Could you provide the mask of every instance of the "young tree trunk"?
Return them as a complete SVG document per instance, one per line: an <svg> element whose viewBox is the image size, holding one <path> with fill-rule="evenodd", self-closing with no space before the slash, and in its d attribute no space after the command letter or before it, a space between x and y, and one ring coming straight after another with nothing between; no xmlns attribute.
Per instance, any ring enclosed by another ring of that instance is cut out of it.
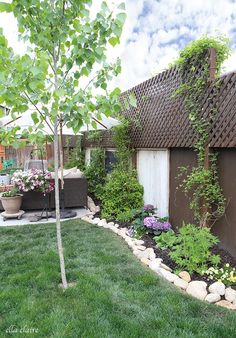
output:
<svg viewBox="0 0 236 338"><path fill-rule="evenodd" d="M54 157L55 179L55 200L56 220L57 242L60 265L62 284L62 285L65 290L68 286L66 277L64 257L61 233L60 212L60 206L59 183L58 171L59 153L59 148L58 125L58 121L59 123L58 115L58 111L54 123ZM56 53L55 46L53 48L53 57L54 79L54 86L56 92L58 88L57 65L57 61L58 57Z"/></svg>
<svg viewBox="0 0 236 338"><path fill-rule="evenodd" d="M59 180L58 173L59 152L58 131L58 119L56 118L54 125L54 158L55 180L55 200L56 220L57 242L58 251L60 263L61 276L63 289L64 288L65 290L68 286L66 277L65 266L63 250L61 234L60 212Z"/></svg>

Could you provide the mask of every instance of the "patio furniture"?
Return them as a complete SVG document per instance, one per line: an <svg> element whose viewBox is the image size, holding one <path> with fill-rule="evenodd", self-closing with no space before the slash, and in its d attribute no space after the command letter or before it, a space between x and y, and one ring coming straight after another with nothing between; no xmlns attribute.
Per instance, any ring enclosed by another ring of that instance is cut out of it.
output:
<svg viewBox="0 0 236 338"><path fill-rule="evenodd" d="M68 208L87 207L87 197L88 187L86 178L82 177L80 178L64 178L64 195L65 207ZM42 192L30 191L28 192L23 192L22 210L40 210L44 209L45 205L45 201L44 200ZM55 209L55 194L53 190L52 192L47 195L48 200L50 209ZM2 205L0 201L0 210L4 210L3 209Z"/></svg>

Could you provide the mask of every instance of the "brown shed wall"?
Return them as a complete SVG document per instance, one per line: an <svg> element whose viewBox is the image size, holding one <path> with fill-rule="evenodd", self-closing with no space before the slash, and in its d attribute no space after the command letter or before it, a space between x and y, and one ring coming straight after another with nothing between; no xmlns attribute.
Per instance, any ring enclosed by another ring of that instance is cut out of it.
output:
<svg viewBox="0 0 236 338"><path fill-rule="evenodd" d="M218 149L219 153L218 162L220 183L227 201L227 207L225 216L220 219L213 227L213 232L220 237L220 245L234 256L236 257L236 149ZM177 176L179 171L178 167L190 165L190 167L196 165L196 155L193 150L185 148L172 148L170 151L170 204L169 209L170 219L174 227L181 226L182 222L193 222L193 216L191 211L189 208L189 201L182 191L176 189L181 182L181 181Z"/></svg>

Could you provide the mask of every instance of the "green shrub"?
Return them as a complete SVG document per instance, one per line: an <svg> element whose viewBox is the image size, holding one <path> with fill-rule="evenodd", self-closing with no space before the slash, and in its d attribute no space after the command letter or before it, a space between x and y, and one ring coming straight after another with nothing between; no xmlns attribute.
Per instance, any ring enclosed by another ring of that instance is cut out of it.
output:
<svg viewBox="0 0 236 338"><path fill-rule="evenodd" d="M64 167L67 169L71 168L76 167L82 171L86 170L85 169L85 155L84 151L78 149L78 148L74 148L68 151L68 157Z"/></svg>
<svg viewBox="0 0 236 338"><path fill-rule="evenodd" d="M97 150L93 150L93 151L90 164L86 167L85 171L85 175L88 181L88 191L96 196L96 198L100 199L103 193L106 176L105 165L104 167L105 159L105 155L104 150L100 149L95 149Z"/></svg>
<svg viewBox="0 0 236 338"><path fill-rule="evenodd" d="M135 170L131 171L122 171L116 168L112 172L108 177L104 190L102 197L101 195L102 207L102 217L110 219L115 219L120 220L120 215L123 220L124 211L126 213L133 209L137 209L143 207L143 187L139 183L137 178L137 174Z"/></svg>
<svg viewBox="0 0 236 338"><path fill-rule="evenodd" d="M210 248L219 241L217 237L210 233L210 229L206 227L200 228L192 224L182 225L177 236L172 232L163 233L159 236L155 237L157 244L158 245L163 248L168 248L172 251L169 254L172 259L177 265L179 269L186 269L190 273L197 272L201 274L203 270L207 270L208 266L213 264L214 265L219 263L220 257L211 253Z"/></svg>
<svg viewBox="0 0 236 338"><path fill-rule="evenodd" d="M171 228L169 231L164 233L164 232L159 235L160 236L155 236L154 239L157 244L158 247L163 250L168 249L172 249L175 244L177 240L177 237L175 233Z"/></svg>

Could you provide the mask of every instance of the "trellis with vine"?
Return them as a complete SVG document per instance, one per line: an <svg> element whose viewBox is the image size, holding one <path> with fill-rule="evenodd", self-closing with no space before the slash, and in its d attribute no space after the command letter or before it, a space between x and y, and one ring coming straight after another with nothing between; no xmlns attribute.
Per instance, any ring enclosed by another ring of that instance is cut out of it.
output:
<svg viewBox="0 0 236 338"><path fill-rule="evenodd" d="M197 154L197 165L191 169L188 167L181 167L179 176L183 178L182 182L180 186L187 195L191 195L190 207L193 211L195 220L202 226L211 225L219 218L223 216L225 212L225 205L226 201L219 183L217 168L217 153L209 150L209 133L213 121L217 113L217 107L213 106L204 118L202 103L209 85L212 86L211 94L206 99L213 104L217 91L213 88L219 85L218 77L219 79L222 64L228 57L230 53L229 42L225 37L215 37L215 38L204 36L204 37L189 44L185 49L181 51L180 56L175 64L179 69L182 79L182 83L175 92L175 95L179 95L185 100L185 107L190 121L197 135L197 140L194 147ZM210 82L209 75L209 54L212 49L215 53L215 80ZM201 67L199 72L199 66Z"/></svg>

